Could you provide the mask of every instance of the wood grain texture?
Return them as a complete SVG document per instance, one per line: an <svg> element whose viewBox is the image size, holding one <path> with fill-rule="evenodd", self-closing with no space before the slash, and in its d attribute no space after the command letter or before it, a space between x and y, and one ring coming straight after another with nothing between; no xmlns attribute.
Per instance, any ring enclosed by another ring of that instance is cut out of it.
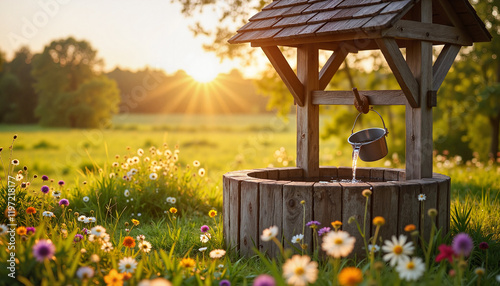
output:
<svg viewBox="0 0 500 286"><path fill-rule="evenodd" d="M393 183L399 187L399 192L398 229L398 233L402 234L406 225L410 224L414 224L417 228L417 230L420 229L420 207L418 197L421 191L420 185L414 181L399 181L401 182Z"/></svg>
<svg viewBox="0 0 500 286"><path fill-rule="evenodd" d="M259 197L259 208L260 212L259 217L259 250L264 253L267 253L271 257L275 257L279 254L279 250L276 244L272 242L260 240L260 235L263 231L265 229L275 225L279 228L280 232L277 239L282 240L283 220L283 185L288 184L288 181L266 181L260 183L259 190L260 190Z"/></svg>
<svg viewBox="0 0 500 286"><path fill-rule="evenodd" d="M226 245L230 245L231 244L229 239L230 237L230 198L231 190L230 188L231 178L225 175L223 175L223 208L222 212L223 218L223 232L225 240Z"/></svg>
<svg viewBox="0 0 500 286"><path fill-rule="evenodd" d="M424 207L424 214L423 212L424 220L424 224L423 229L424 239L429 242L429 237L432 225L432 219L434 222L437 226L437 221L438 217L431 219L428 215L428 210L432 208L437 210L438 200L438 187L437 182L431 179L420 179L419 182L421 186L421 194L424 194L426 197L425 201L423 201Z"/></svg>
<svg viewBox="0 0 500 286"><path fill-rule="evenodd" d="M365 96L369 99L370 105L405 105L407 101L405 94L402 90L375 90L371 91L367 90L362 90L364 91L359 91L359 94ZM323 91L319 90L313 92L313 98L312 100L313 104L324 105L352 105L355 99L352 91L332 91L334 90Z"/></svg>
<svg viewBox="0 0 500 286"><path fill-rule="evenodd" d="M435 62L433 66L433 77L432 90L437 91L443 82L455 59L459 52L461 47L457 45L446 44L443 48Z"/></svg>
<svg viewBox="0 0 500 286"><path fill-rule="evenodd" d="M240 254L247 256L254 255L253 248L258 246L259 240L259 180L252 181L241 181L240 192L241 199L240 210L240 236L239 244Z"/></svg>
<svg viewBox="0 0 500 286"><path fill-rule="evenodd" d="M386 221L385 225L380 228L378 237L384 240L390 239L392 235L398 235L398 220L399 198L399 187L395 184L384 182L370 182L369 184L372 188L373 193L371 198L372 202L372 218L378 216L382 216ZM375 226L372 226L372 234L374 236Z"/></svg>
<svg viewBox="0 0 500 286"><path fill-rule="evenodd" d="M284 246L286 246L291 240L293 236L303 232L303 226L304 220L306 223L312 220L313 200L313 182L291 182L283 186L283 233L285 242ZM306 227L304 235L304 243L309 244L309 251L312 250L312 230ZM301 201L305 201L305 205L301 205ZM305 217L304 214L304 207L305 209Z"/></svg>
<svg viewBox="0 0 500 286"><path fill-rule="evenodd" d="M349 53L340 47L339 46L329 58L325 64L322 68L319 75L319 85L318 90L324 90L327 86L345 59L348 54Z"/></svg>

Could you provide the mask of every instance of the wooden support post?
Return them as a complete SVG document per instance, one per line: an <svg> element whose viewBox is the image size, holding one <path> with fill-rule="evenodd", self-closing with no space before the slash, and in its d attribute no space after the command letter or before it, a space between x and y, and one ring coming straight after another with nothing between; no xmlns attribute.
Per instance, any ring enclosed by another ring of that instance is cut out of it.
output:
<svg viewBox="0 0 500 286"><path fill-rule="evenodd" d="M433 166L432 155L433 150L432 133L432 107L428 106L427 101L428 91L432 89L433 78L432 73L432 43L424 41L413 41L407 48L407 56L406 60L411 71L419 84L419 107L413 107L409 104L406 105L406 180L426 178L431 178ZM424 0L415 5L420 5L420 14L414 15L420 18L423 23L432 23L432 0Z"/></svg>
<svg viewBox="0 0 500 286"><path fill-rule="evenodd" d="M304 178L319 177L319 106L312 103L312 92L318 89L319 85L319 62L318 49L312 45L305 45L297 48L297 71L298 77L304 88L304 102L303 106L297 105L297 166L303 169Z"/></svg>

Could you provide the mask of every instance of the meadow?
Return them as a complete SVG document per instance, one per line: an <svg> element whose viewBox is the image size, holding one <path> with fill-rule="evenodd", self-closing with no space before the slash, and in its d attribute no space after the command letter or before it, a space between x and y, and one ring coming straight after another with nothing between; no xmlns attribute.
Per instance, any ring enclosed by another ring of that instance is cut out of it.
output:
<svg viewBox="0 0 500 286"><path fill-rule="evenodd" d="M204 116L171 115L167 116L124 115L114 118L113 128L92 130L44 129L37 126L0 125L0 141L2 165L0 209L7 209L1 223L8 224L9 181L15 181L17 230L13 237L2 224L0 240L5 250L0 252L0 285L105 285L283 285L287 284L350 285L497 285L500 276L500 166L478 161L463 162L459 157L435 154L435 171L452 177L451 233L444 235L437 230L427 239L421 234L409 231L406 240L414 242L412 247L400 241L403 248L416 255L408 261L405 269L386 263L382 249L369 253L367 259L349 257L341 255L320 259L319 247L312 253L304 253L300 246L300 239L294 244L277 240L274 228L268 230L269 243L278 243L286 248L281 256L269 259L258 253L253 257L241 258L224 241L222 235L222 174L235 170L268 167L294 166L295 148L295 120L284 121L272 115ZM320 153L321 165L350 166L350 150L343 147L339 138L321 142ZM402 167L397 156L393 155L380 162L360 165ZM455 247L454 240L466 233L465 248L446 252L445 246ZM9 256L16 255L16 281L9 277ZM349 235L331 225L332 235ZM8 251L12 236L15 241L15 251ZM384 238L376 247L384 246L390 238ZM446 259L436 262L436 258L447 253ZM14 142L12 152L8 147Z"/></svg>

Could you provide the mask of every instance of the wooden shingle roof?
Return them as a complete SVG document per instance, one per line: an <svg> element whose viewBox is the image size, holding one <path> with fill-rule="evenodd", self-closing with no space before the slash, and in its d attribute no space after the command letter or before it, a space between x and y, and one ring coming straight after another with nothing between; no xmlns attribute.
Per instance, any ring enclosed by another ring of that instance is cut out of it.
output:
<svg viewBox="0 0 500 286"><path fill-rule="evenodd" d="M383 36L383 32L393 27L399 20L407 18L407 14L416 4L418 0L275 0L249 19L249 22L239 29L236 35L228 41L233 44L244 43L250 43L254 46L280 45L293 46L304 43L323 43L356 40L367 38L379 38ZM433 3L433 24L453 27L453 20L450 21L449 17L456 17L455 23L460 22L461 28L470 37L466 43L490 41L491 36L471 5L467 0L438 0ZM365 49L370 49L371 45L366 45Z"/></svg>

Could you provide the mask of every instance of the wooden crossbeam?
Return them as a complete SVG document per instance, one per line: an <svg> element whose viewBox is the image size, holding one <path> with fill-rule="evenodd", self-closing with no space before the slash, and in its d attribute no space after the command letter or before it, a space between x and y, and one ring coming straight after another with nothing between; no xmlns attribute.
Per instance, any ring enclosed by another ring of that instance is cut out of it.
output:
<svg viewBox="0 0 500 286"><path fill-rule="evenodd" d="M464 30L457 27L453 27L449 26L430 23L424 23L416 21L404 20L400 20L381 34L385 37L390 37L415 40L415 39L420 40L428 41L436 43L447 43L465 46L469 46L473 43L471 39Z"/></svg>
<svg viewBox="0 0 500 286"><path fill-rule="evenodd" d="M294 98L296 103L300 106L304 106L304 97L305 99L304 91L304 87L293 70L292 69L281 52L277 46L269 46L265 47L261 47L280 77L283 81L291 93Z"/></svg>
<svg viewBox="0 0 500 286"><path fill-rule="evenodd" d="M415 79L396 42L393 38L382 38L375 40L377 43L393 73L405 95L411 107L415 108L419 106L419 85Z"/></svg>
<svg viewBox="0 0 500 286"><path fill-rule="evenodd" d="M444 46L444 47L435 62L433 66L433 77L432 90L437 91L440 87L445 78L461 48L461 46L448 44Z"/></svg>
<svg viewBox="0 0 500 286"><path fill-rule="evenodd" d="M330 57L326 63L321 70L319 76L319 89L324 90L334 75L338 70L340 66L345 59L348 54L347 50L339 46Z"/></svg>
<svg viewBox="0 0 500 286"><path fill-rule="evenodd" d="M361 90L363 91L358 91L360 95L363 95L369 98L370 105L405 105L407 101L403 91L401 90ZM332 90L326 91L319 90L312 92L312 103L318 105L349 105L353 104L354 100L354 96L352 90L330 91Z"/></svg>

